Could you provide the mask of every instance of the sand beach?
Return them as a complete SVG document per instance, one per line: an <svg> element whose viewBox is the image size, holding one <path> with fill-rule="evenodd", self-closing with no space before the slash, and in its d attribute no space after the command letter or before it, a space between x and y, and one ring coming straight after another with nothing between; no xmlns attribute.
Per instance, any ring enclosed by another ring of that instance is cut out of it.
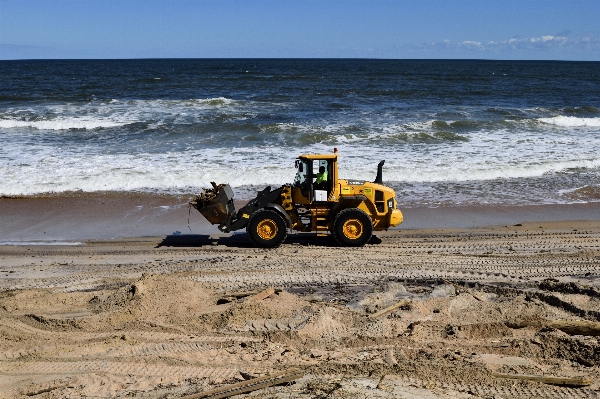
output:
<svg viewBox="0 0 600 399"><path fill-rule="evenodd" d="M123 397L180 398L223 387L252 386L252 380L262 378L243 397L272 398L533 398L596 398L600 385L600 203L517 207L461 207L404 209L406 224L376 235L365 248L339 248L331 238L304 234L289 235L282 247L272 250L254 249L244 233L222 235L194 210L188 226L187 196L83 195L66 197L0 198L0 266L0 398L119 398ZM287 377L286 383L274 385L268 382Z"/></svg>

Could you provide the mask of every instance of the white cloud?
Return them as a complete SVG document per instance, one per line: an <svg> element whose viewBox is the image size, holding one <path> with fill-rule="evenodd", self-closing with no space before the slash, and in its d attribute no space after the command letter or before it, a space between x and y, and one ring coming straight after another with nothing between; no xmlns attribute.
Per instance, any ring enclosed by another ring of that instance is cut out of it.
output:
<svg viewBox="0 0 600 399"><path fill-rule="evenodd" d="M545 43L553 41L559 43L564 43L568 41L567 37L562 36L558 36L546 35L547 36L533 37L528 40L532 43Z"/></svg>
<svg viewBox="0 0 600 399"><path fill-rule="evenodd" d="M600 39L588 36L577 38L568 38L564 36L542 35L537 37L519 38L513 38L506 40L496 41L498 40L492 40L485 42L474 40L468 40L456 42L446 39L440 42L431 42L432 46L444 45L450 48L458 49L462 48L467 49L472 49L476 48L482 50L488 50L492 51L510 48L515 50L524 49L524 50L565 47L569 45L574 47L585 44L594 44L600 47Z"/></svg>
<svg viewBox="0 0 600 399"><path fill-rule="evenodd" d="M436 56L467 57L477 57L529 59L565 59L600 60L600 38L589 34L584 36L570 37L559 35L544 35L525 37L514 37L503 40L465 40L455 41L448 39L411 45L410 48L414 53L425 54L430 51L436 52ZM562 34L569 34L568 31Z"/></svg>

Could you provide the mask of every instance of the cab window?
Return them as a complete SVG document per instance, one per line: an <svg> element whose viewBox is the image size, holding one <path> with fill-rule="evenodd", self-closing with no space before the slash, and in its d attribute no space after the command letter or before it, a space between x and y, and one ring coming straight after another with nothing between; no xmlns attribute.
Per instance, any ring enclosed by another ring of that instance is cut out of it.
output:
<svg viewBox="0 0 600 399"><path fill-rule="evenodd" d="M294 181L294 186L300 187L305 185L308 180L309 174L309 166L307 160L297 159L296 162L296 166L297 172Z"/></svg>
<svg viewBox="0 0 600 399"><path fill-rule="evenodd" d="M329 182L331 178L331 172L328 160L314 160L313 163L313 176L312 176L315 189L328 190Z"/></svg>

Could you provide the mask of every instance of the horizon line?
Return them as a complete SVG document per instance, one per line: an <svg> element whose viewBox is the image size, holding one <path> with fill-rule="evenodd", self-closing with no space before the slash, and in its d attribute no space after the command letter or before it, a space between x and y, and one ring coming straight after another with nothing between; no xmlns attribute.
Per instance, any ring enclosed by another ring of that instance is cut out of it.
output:
<svg viewBox="0 0 600 399"><path fill-rule="evenodd" d="M519 59L487 58L389 58L367 57L133 57L131 58L14 58L6 59L0 58L0 62L3 61L129 61L152 60L359 60L382 61L490 61L501 62L499 61L513 62L517 61L522 62L600 62L600 60L554 59Z"/></svg>

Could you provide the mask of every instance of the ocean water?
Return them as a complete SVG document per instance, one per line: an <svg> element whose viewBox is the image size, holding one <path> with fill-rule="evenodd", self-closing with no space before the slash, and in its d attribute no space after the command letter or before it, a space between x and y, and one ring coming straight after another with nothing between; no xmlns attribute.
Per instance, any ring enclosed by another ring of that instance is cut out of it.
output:
<svg viewBox="0 0 600 399"><path fill-rule="evenodd" d="M178 59L174 60L80 60L0 61L0 196L67 195L77 191L92 192L137 191L194 195L213 181L232 184L237 197L248 198L257 190L293 181L295 158L298 154L340 151L341 177L374 180L378 161L385 159L383 181L397 190L398 201L405 206L432 206L478 204L516 205L600 201L600 62L550 62L454 60L330 60Z"/></svg>

